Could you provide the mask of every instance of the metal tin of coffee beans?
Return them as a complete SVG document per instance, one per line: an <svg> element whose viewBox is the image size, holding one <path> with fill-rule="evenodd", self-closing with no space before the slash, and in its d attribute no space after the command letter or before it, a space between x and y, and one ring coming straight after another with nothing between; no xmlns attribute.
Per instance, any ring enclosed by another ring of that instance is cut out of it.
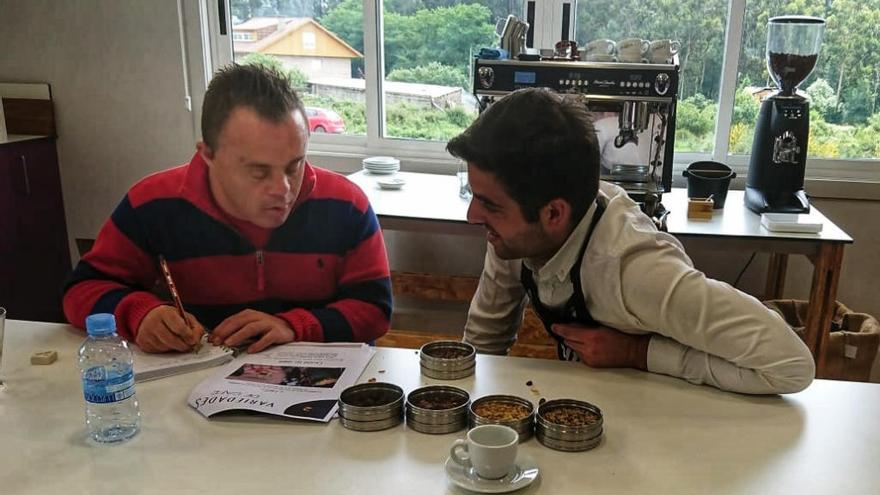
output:
<svg viewBox="0 0 880 495"><path fill-rule="evenodd" d="M511 427L518 432L520 442L528 440L533 435L535 411L533 404L527 399L511 395L488 395L475 400L471 403L468 414L470 427L488 424L498 424Z"/></svg>
<svg viewBox="0 0 880 495"><path fill-rule="evenodd" d="M359 431L376 431L386 429L400 424L403 419L404 392L399 386L388 383L376 382L355 385L347 388L341 394L339 400L339 415L341 424L348 429Z"/></svg>
<svg viewBox="0 0 880 495"><path fill-rule="evenodd" d="M458 431L467 427L468 420L467 413L470 402L470 395L464 390L456 387L440 385L433 385L416 389L408 394L405 408L407 426L415 431L432 434L443 434Z"/></svg>
<svg viewBox="0 0 880 495"><path fill-rule="evenodd" d="M557 399L545 402L538 407L536 418L536 437L540 443L550 448L563 451L585 451L595 447L602 441L604 420L601 410L596 406L587 402L571 399Z"/></svg>
<svg viewBox="0 0 880 495"><path fill-rule="evenodd" d="M422 374L428 377L436 379L451 380L459 379L472 375L475 370L475 362L476 350L472 345L457 341L435 341L423 345L420 350L420 366Z"/></svg>

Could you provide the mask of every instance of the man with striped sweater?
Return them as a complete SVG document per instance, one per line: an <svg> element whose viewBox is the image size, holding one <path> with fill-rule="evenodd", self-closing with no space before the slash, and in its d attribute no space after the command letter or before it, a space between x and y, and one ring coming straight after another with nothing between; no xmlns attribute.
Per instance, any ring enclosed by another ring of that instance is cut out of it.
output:
<svg viewBox="0 0 880 495"><path fill-rule="evenodd" d="M372 341L388 330L391 308L390 276L384 243L376 218L362 190L340 175L310 165L306 159L309 131L304 106L285 77L266 67L234 65L221 70L212 81L204 98L201 141L190 163L148 176L132 187L100 231L93 248L79 262L65 288L64 310L70 322L81 329L88 314L114 312L120 334L148 352L186 351L197 345L207 328L212 343L236 346L249 343L248 352L258 352L271 345L297 341ZM186 310L189 326L169 301L155 294L164 284L157 259L165 257Z"/></svg>

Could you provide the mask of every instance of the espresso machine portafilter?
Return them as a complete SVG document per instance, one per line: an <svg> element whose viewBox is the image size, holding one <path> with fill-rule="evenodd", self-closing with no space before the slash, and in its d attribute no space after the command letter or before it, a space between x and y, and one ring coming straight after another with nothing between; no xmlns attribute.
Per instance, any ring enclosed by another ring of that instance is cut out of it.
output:
<svg viewBox="0 0 880 495"><path fill-rule="evenodd" d="M644 101L624 101L619 116L619 134L615 137L614 142L615 147L621 148L628 143L632 143L638 146L638 134L648 129L648 103Z"/></svg>

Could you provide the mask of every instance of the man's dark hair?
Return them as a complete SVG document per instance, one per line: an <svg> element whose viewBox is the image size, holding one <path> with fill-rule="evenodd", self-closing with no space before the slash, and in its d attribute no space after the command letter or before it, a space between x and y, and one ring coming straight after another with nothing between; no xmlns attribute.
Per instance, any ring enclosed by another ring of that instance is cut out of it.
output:
<svg viewBox="0 0 880 495"><path fill-rule="evenodd" d="M514 92L493 104L461 134L449 141L446 148L449 153L497 177L506 191L519 205L525 219L530 222L538 221L540 209L555 198L562 198L571 205L573 224L580 221L597 196L600 164L598 141L590 114L582 100L574 96L566 96L543 89L530 88Z"/></svg>
<svg viewBox="0 0 880 495"><path fill-rule="evenodd" d="M248 65L231 64L219 70L210 83L204 98L202 109L201 124L203 141L212 149L216 149L219 134L234 109L241 106L251 107L261 118L277 123L283 121L294 111L299 111L307 123L307 118L303 103L292 87L289 77L274 69L260 64Z"/></svg>

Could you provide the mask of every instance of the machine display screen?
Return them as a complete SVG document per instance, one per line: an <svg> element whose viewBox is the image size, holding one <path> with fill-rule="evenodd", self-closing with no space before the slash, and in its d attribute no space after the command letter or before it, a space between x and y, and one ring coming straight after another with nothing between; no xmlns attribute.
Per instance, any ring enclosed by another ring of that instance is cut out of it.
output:
<svg viewBox="0 0 880 495"><path fill-rule="evenodd" d="M535 84L536 80L536 72L531 72L515 71L514 76L514 84Z"/></svg>

